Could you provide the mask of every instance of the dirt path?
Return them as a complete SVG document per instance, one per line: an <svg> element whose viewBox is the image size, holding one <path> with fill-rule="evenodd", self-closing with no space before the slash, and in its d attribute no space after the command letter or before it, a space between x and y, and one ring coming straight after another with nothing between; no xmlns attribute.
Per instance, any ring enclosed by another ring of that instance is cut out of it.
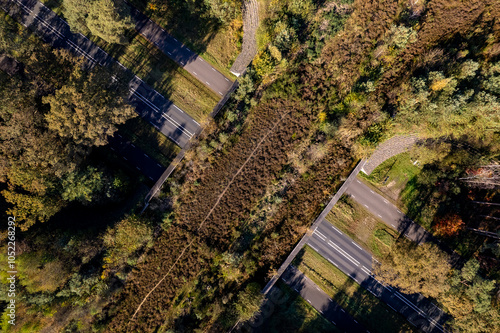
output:
<svg viewBox="0 0 500 333"><path fill-rule="evenodd" d="M234 75L239 76L242 74L253 59L257 51L256 34L259 22L258 11L258 5L257 0L244 0L243 5L243 32L244 30L242 48L241 52L233 64L230 70Z"/></svg>

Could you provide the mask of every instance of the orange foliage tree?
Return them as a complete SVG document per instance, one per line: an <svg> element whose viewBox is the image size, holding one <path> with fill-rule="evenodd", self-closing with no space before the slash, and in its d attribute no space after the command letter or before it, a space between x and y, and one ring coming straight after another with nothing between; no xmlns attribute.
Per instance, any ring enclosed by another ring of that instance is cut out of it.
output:
<svg viewBox="0 0 500 333"><path fill-rule="evenodd" d="M464 223L459 215L455 214L449 214L443 217L438 218L434 227L435 230L438 235L449 237L455 235L464 227Z"/></svg>

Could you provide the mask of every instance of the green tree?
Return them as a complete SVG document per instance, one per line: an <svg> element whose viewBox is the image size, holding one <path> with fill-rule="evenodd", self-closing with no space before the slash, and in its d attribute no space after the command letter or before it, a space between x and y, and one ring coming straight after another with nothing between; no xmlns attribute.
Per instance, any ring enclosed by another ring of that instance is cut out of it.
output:
<svg viewBox="0 0 500 333"><path fill-rule="evenodd" d="M379 279L388 284L398 287L403 291L409 293L421 293L426 296L436 298L448 290L449 286L446 281L450 271L450 264L448 263L446 254L440 250L437 246L428 243L418 246L408 242L399 242L393 247L391 252L380 264L376 266L374 271Z"/></svg>
<svg viewBox="0 0 500 333"><path fill-rule="evenodd" d="M16 191L5 190L1 192L7 202L13 205L13 207L8 209L6 213L16 217L16 221L20 221L18 225L23 232L38 221L41 222L45 222L62 208L63 204L62 202L50 196L40 196L14 192Z"/></svg>
<svg viewBox="0 0 500 333"><path fill-rule="evenodd" d="M126 85L117 80L112 78L110 73L104 70L98 69L89 73L76 71L68 84L57 90L55 94L43 98L44 103L50 104L50 110L45 117L48 124L48 128L56 132L59 136L70 139L76 144L90 147L106 145L108 137L113 135L117 130L116 125L125 123L129 119L136 115L132 107L126 103Z"/></svg>
<svg viewBox="0 0 500 333"><path fill-rule="evenodd" d="M135 216L130 216L125 218L114 226L107 229L107 230L103 237L104 243L107 249L104 261L106 264L106 271L102 274L106 275L110 270L114 270L124 264L130 256L134 253L146 243L152 241L153 232L151 227Z"/></svg>
<svg viewBox="0 0 500 333"><path fill-rule="evenodd" d="M91 5L88 16L86 21L88 29L95 35L110 43L126 44L128 41L125 35L126 31L135 28L129 12L129 7L124 3L120 1L106 0L97 0Z"/></svg>
<svg viewBox="0 0 500 333"><path fill-rule="evenodd" d="M263 300L263 296L260 292L260 287L258 283L250 283L244 290L239 293L237 297L237 301L234 306L235 310L241 321L245 321L250 319L259 311L261 304Z"/></svg>
<svg viewBox="0 0 500 333"><path fill-rule="evenodd" d="M83 33L88 30L86 20L91 7L94 1L82 0L63 0L63 14L67 21L70 27L77 32L81 32Z"/></svg>
<svg viewBox="0 0 500 333"><path fill-rule="evenodd" d="M494 303L493 296L497 281L485 279L479 274L480 264L476 259L470 259L460 271L455 271L448 281L452 288L443 297L441 300L449 313L453 316L452 326L456 329L462 332L496 332L500 330L500 313Z"/></svg>

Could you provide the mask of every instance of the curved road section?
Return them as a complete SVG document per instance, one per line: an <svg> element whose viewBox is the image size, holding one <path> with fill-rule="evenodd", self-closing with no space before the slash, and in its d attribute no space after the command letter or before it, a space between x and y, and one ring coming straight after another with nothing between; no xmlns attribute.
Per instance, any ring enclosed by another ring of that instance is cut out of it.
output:
<svg viewBox="0 0 500 333"><path fill-rule="evenodd" d="M182 43L168 33L162 28L146 16L132 6L131 15L136 24L136 30L148 40L156 46L187 71L195 77L202 83L221 96L225 95L234 83L230 80Z"/></svg>
<svg viewBox="0 0 500 333"><path fill-rule="evenodd" d="M56 14L40 2L33 0L2 0L0 3L2 7L9 15L16 16L23 25L33 30L47 42L54 46L67 49L80 56L84 56L89 62L90 66L109 66L117 64L130 73L125 67L84 36L80 34L72 33L67 23ZM136 112L174 142L182 148L186 145L193 135L200 129L200 125L188 115L135 75L129 83L129 102L136 107ZM8 7L8 4L14 4L15 6Z"/></svg>

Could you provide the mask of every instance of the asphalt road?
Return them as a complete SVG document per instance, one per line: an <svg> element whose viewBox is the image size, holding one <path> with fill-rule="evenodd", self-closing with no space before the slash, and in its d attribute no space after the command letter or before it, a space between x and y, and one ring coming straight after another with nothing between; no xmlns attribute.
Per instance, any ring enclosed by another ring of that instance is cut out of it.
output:
<svg viewBox="0 0 500 333"><path fill-rule="evenodd" d="M109 138L109 147L127 162L141 172L152 181L156 181L162 174L166 168L133 144L119 134L115 134L114 137Z"/></svg>
<svg viewBox="0 0 500 333"><path fill-rule="evenodd" d="M423 228L414 222L404 214L395 206L358 179L357 179L350 184L346 191L346 194L350 195L354 200L366 208L371 213L381 219L387 225L397 230L408 238L419 244L424 242L433 241L433 236Z"/></svg>
<svg viewBox="0 0 500 333"><path fill-rule="evenodd" d="M312 306L324 316L328 320L334 324L339 329L342 331L352 333L371 333L359 323L343 309L339 304L334 301L310 279L294 267L290 265L281 277L283 281L293 289Z"/></svg>
<svg viewBox="0 0 500 333"><path fill-rule="evenodd" d="M71 32L66 22L39 1L33 0L1 0L1 6L13 16L15 9L7 6L14 3L19 10L20 23L34 31L47 42L57 48L65 48L78 55L84 56L89 61L91 65L110 66L116 63L126 71L127 69L92 42L82 35ZM184 147L194 134L201 129L199 124L187 114L136 76L129 82L130 95L129 102L136 107L136 112L160 131L181 147Z"/></svg>
<svg viewBox="0 0 500 333"><path fill-rule="evenodd" d="M175 38L168 33L145 15L136 9L132 7L131 14L136 24L136 30L148 40L155 45L162 51L205 85L221 97L229 91L233 82Z"/></svg>
<svg viewBox="0 0 500 333"><path fill-rule="evenodd" d="M423 331L435 333L440 332L444 332L442 325L448 318L445 313L419 294L411 295L407 295L400 292L394 288L384 285L376 280L371 274L372 266L372 255L327 221L323 220L315 229L307 244L334 265L357 282L374 295L379 298L395 311L400 313L414 325Z"/></svg>

